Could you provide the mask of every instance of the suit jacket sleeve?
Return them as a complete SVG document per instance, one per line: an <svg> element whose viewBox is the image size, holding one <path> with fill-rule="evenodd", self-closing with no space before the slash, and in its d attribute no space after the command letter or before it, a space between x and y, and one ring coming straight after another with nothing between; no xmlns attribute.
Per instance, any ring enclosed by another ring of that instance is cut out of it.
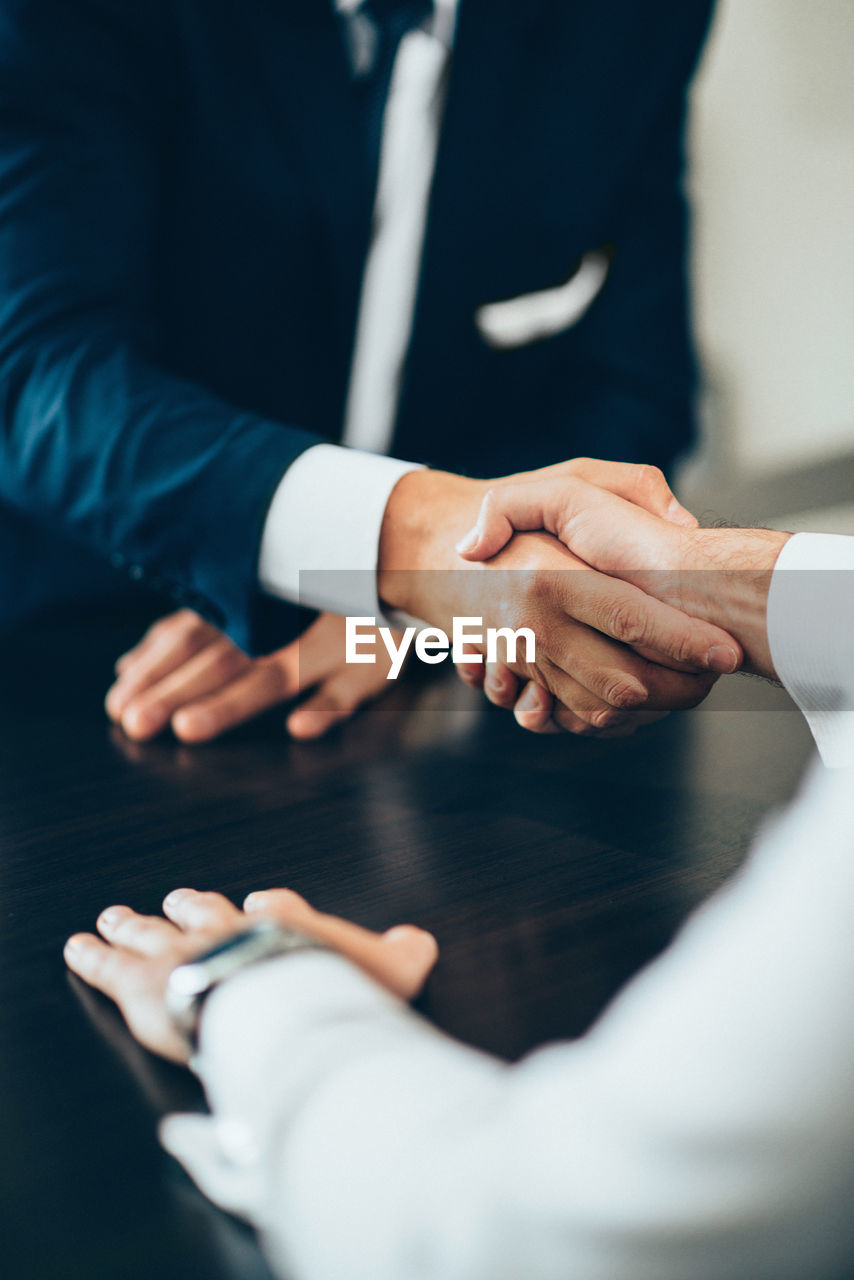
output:
<svg viewBox="0 0 854 1280"><path fill-rule="evenodd" d="M272 494L289 464L319 437L248 413L170 371L162 358L152 317L162 265L155 254L170 117L180 87L174 35L164 5L138 6L118 0L0 0L0 499L96 551L137 578L153 579L221 625L244 647L249 643L261 530Z"/></svg>

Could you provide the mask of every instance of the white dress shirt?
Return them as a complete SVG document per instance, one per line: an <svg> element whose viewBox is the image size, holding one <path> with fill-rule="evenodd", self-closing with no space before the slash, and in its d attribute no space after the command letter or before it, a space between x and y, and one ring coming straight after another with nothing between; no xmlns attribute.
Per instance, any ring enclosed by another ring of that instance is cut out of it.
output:
<svg viewBox="0 0 854 1280"><path fill-rule="evenodd" d="M854 1251L854 1016L854 736L840 726L854 703L850 580L839 571L854 570L854 539L800 534L786 544L772 578L768 615L770 644L778 672L805 711L820 743L846 768L834 773L816 766L789 813L762 833L745 867L689 920L670 949L629 983L583 1039L543 1048L512 1067L449 1040L335 954L310 953L278 959L247 970L214 992L204 1010L198 1066L213 1116L168 1117L161 1138L212 1199L241 1213L258 1227L275 1266L290 1277L325 1280L819 1280L848 1274Z"/></svg>
<svg viewBox="0 0 854 1280"><path fill-rule="evenodd" d="M455 24L457 0L434 0L433 18L404 35L398 47L384 112L372 235L363 276L346 409L342 445L322 444L309 449L288 468L274 495L263 530L258 569L260 586L269 594L310 607L357 615L380 615L375 578L381 522L392 488L415 464L375 456L387 452L393 435L403 368L409 346L425 229ZM370 28L357 0L336 0L336 7L351 27L351 56L356 73L371 59Z"/></svg>

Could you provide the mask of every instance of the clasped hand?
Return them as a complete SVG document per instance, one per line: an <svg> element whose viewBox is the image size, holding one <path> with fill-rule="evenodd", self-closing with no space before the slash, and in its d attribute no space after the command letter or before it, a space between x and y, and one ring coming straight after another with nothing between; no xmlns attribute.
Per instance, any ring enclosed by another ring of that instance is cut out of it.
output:
<svg viewBox="0 0 854 1280"><path fill-rule="evenodd" d="M536 660L488 664L477 662L458 670L472 683L482 683L493 703L516 708L517 719L529 729L561 728L582 734L621 735L673 709L694 706L705 697L719 674L736 670L744 657L739 642L717 624L649 594L627 575L611 576L607 566L594 561L544 519L540 489L586 495L598 534L607 539L614 508L601 509L604 499L616 504L628 542L634 537L633 514L677 534L697 529L697 522L677 501L657 468L581 459L490 484L429 471L408 473L398 483L389 500L380 545L379 593L389 604L449 631L453 616L479 616L486 627L532 628L536 636ZM494 512L498 495L526 491L527 509L504 518L486 545L468 546L466 535ZM638 544L638 563L646 550Z"/></svg>
<svg viewBox="0 0 854 1280"><path fill-rule="evenodd" d="M678 503L658 469L584 458L490 484L432 471L406 474L391 495L380 546L379 591L388 604L450 631L454 616L482 616L485 627L532 627L538 642L534 662L460 664L459 675L498 705L514 709L518 722L530 730L613 736L628 733L674 709L694 706L706 696L719 673L736 670L744 657L739 642L683 600L657 593L636 569L655 569L660 550L649 529L668 532L671 560L674 541L696 529L697 521ZM250 659L219 631L188 609L161 619L116 665L117 678L106 699L107 712L134 739L150 738L168 726L185 742L202 742L310 689L314 693L286 718L287 730L297 738L316 738L388 688L389 663L381 645L374 665L346 665L343 618L322 614L298 640L265 657Z"/></svg>

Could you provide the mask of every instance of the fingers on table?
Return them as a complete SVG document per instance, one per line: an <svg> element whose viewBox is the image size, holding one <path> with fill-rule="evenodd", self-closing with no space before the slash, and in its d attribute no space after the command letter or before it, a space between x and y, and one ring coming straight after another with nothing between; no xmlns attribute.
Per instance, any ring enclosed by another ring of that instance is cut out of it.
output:
<svg viewBox="0 0 854 1280"><path fill-rule="evenodd" d="M90 985L115 999L125 983L138 973L140 960L167 957L177 965L190 951L187 939L175 925L160 917L142 915L123 905L114 905L104 910L97 919L96 926L100 935L85 933L73 935L65 944L64 955L69 968Z"/></svg>
<svg viewBox="0 0 854 1280"><path fill-rule="evenodd" d="M251 660L227 639L220 637L149 689L137 696L126 707L122 717L122 727L128 735L136 739L151 737L165 728L177 712L190 704L227 686L251 668Z"/></svg>
<svg viewBox="0 0 854 1280"><path fill-rule="evenodd" d="M69 968L92 987L114 998L130 953L119 951L91 933L79 933L70 937L65 944L64 957Z"/></svg>
<svg viewBox="0 0 854 1280"><path fill-rule="evenodd" d="M414 925L399 925L382 935L335 916L316 911L299 894L287 889L271 889L250 894L244 902L244 908L249 915L270 918L287 927L303 932L341 953L402 997L409 1000L420 989L438 957L438 946L432 935Z"/></svg>
<svg viewBox="0 0 854 1280"><path fill-rule="evenodd" d="M117 680L108 692L105 705L108 713L113 720L119 721L129 701L181 666L189 659L212 643L221 633L191 610L182 610L154 624L135 648L122 655L116 665Z"/></svg>
<svg viewBox="0 0 854 1280"><path fill-rule="evenodd" d="M287 668L273 656L251 663L226 684L174 711L171 717L171 725L174 732L182 741L193 743L207 741L279 704L297 691Z"/></svg>
<svg viewBox="0 0 854 1280"><path fill-rule="evenodd" d="M174 925L161 917L142 915L123 905L115 905L105 909L98 917L96 927L103 938L114 947L120 947L141 955L154 956L181 946L181 935Z"/></svg>
<svg viewBox="0 0 854 1280"><path fill-rule="evenodd" d="M323 681L315 693L288 716L286 723L287 730L294 738L309 739L320 737L335 725L352 717L359 708L389 688L383 669L371 666L348 667L344 666Z"/></svg>
<svg viewBox="0 0 854 1280"><path fill-rule="evenodd" d="M179 888L170 892L163 901L163 910L168 919L178 930L209 935L223 935L246 927L246 917L230 900L220 893L199 891L187 888Z"/></svg>

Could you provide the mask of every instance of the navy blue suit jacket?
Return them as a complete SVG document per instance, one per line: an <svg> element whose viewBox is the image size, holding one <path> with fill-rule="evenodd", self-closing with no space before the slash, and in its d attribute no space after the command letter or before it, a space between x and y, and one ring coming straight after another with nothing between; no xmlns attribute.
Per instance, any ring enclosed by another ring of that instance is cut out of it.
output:
<svg viewBox="0 0 854 1280"><path fill-rule="evenodd" d="M4 619L119 592L122 583L141 581L205 613L245 646L251 644L259 540L269 500L286 468L310 443L339 437L375 178L363 92L350 76L337 20L324 0L0 0L0 606ZM463 0L430 212L415 322L393 449L396 455L486 476L582 454L666 463L690 440L693 371L686 310L684 205L680 189L684 95L709 18L707 0ZM583 252L607 244L616 251L609 279L586 316L568 331L519 349L496 352L480 338L473 317L481 304L550 287L566 279Z"/></svg>

